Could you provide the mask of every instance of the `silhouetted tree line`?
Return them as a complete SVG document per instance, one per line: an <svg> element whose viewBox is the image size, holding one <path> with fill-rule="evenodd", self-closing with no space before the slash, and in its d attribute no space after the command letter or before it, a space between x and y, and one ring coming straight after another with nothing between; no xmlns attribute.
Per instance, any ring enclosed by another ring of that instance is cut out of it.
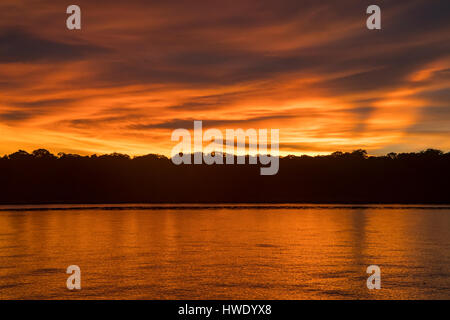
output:
<svg viewBox="0 0 450 320"><path fill-rule="evenodd" d="M260 176L260 165L175 165L166 156L151 154L132 158L123 154L81 156L74 154L60 153L56 156L44 149L37 149L30 154L22 150L0 158L1 179L0 204L46 203L261 203L295 203L304 202L327 203L450 203L450 153L432 149L416 153L390 153L384 156L368 156L365 150L358 150L350 153L337 152L324 156L288 156L280 158L279 173L273 176Z"/></svg>

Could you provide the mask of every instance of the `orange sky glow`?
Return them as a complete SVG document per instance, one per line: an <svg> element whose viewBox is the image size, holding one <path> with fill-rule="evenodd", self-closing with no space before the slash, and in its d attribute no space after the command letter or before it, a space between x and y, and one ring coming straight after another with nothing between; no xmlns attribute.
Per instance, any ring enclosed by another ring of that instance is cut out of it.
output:
<svg viewBox="0 0 450 320"><path fill-rule="evenodd" d="M168 155L175 144L170 138L173 130L179 128L193 129L193 120L203 120L204 127L231 128L280 129L280 154L318 154L365 149L371 154L418 151L428 148L450 151L450 20L446 9L433 6L433 1L378 1L382 11L382 30L368 30L365 25L367 3L363 1L215 1L76 1L82 11L82 31L68 31L65 25L67 2L44 0L2 0L0 4L0 155L7 154L21 149L29 151L43 147L55 153L61 152L85 154L119 152L134 155L157 153Z"/></svg>

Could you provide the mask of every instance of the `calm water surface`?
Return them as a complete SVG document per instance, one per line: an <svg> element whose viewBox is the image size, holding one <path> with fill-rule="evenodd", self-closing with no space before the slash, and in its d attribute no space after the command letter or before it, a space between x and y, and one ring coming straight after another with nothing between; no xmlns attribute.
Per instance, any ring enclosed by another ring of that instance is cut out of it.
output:
<svg viewBox="0 0 450 320"><path fill-rule="evenodd" d="M321 206L256 208L243 206L235 208L220 207L216 208L124 208L116 209L82 208L44 210L0 209L0 299L7 299L232 299L450 299L450 208L414 207L331 207ZM66 268L70 265L77 265L81 267L82 289L77 292L66 290ZM366 286L366 267L373 264L381 266L381 290L368 290Z"/></svg>

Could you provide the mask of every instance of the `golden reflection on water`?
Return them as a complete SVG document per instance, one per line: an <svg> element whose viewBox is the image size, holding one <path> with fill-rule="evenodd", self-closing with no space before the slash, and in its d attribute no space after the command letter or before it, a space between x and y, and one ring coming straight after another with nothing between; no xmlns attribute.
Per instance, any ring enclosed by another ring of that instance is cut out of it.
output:
<svg viewBox="0 0 450 320"><path fill-rule="evenodd" d="M0 299L264 299L450 299L450 209L314 208L301 209L231 209L97 210L11 211L0 212ZM74 264L81 267L82 291L69 291L66 287L66 267ZM381 290L368 290L366 286L366 267L373 264L381 266Z"/></svg>

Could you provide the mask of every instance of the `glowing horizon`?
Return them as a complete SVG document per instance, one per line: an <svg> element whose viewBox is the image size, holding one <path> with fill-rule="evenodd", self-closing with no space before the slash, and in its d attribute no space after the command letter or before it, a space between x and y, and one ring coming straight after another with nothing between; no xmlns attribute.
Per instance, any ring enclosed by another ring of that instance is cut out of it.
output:
<svg viewBox="0 0 450 320"><path fill-rule="evenodd" d="M179 128L193 130L193 120L202 120L206 126L221 129L280 129L280 155L313 155L364 149L375 155L397 152L412 152L432 148L450 151L450 23L443 8L424 0L405 3L382 2L382 30L370 31L365 28L365 4L345 0L338 3L327 1L312 5L307 0L266 3L250 0L232 4L215 0L207 1L147 2L131 0L121 4L104 1L76 1L82 10L82 31L70 31L65 28L65 7L48 0L22 1L3 0L0 6L0 154L10 154L20 149L30 151L43 147L53 153L106 154L117 152L133 156L154 153L168 156L175 143L170 139L172 130Z"/></svg>

